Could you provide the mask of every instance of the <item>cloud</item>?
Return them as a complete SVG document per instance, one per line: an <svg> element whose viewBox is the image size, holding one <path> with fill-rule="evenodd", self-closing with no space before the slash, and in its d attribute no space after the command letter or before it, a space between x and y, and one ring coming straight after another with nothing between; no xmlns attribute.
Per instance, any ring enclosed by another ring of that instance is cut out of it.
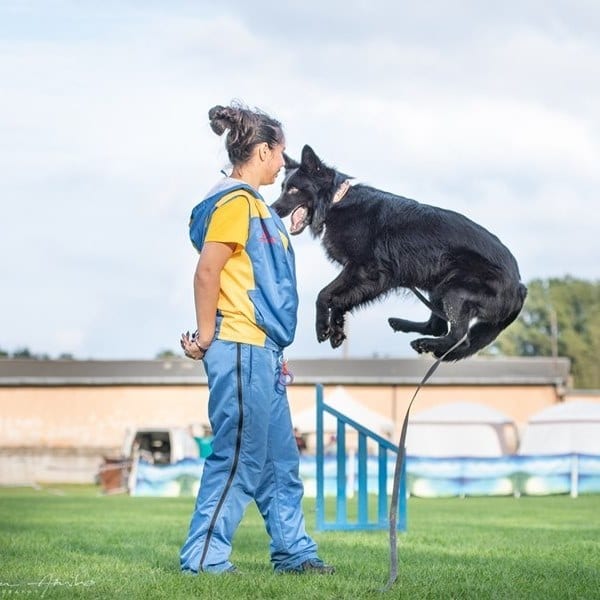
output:
<svg viewBox="0 0 600 600"><path fill-rule="evenodd" d="M597 279L599 213L593 209L598 182L600 81L591 76L600 58L600 45L595 34L600 12L593 2L524 2L517 7L470 2L409 4L381 2L274 4L265 1L213 3L110 2L93 5L66 1L45 3L7 2L0 7L0 76L4 84L0 102L0 190L4 227L0 242L0 277L3 287L0 347L10 349L27 345L32 351L100 358L153 357L160 349L175 348L180 330L193 327L191 280L196 258L186 234L189 213L228 162L221 140L210 131L205 114L212 105L239 98L283 120L290 154L299 156L303 143L310 143L324 160L376 187L463 212L495 232L516 254L524 277L572 275ZM409 297L394 296L349 317L351 355L411 355L407 336L392 333L386 323L388 315L424 318L423 306ZM316 239L295 238L301 298L300 323L294 355L340 356L314 339L314 302L318 291L339 269L327 261ZM278 185L263 190L269 202L278 195Z"/></svg>

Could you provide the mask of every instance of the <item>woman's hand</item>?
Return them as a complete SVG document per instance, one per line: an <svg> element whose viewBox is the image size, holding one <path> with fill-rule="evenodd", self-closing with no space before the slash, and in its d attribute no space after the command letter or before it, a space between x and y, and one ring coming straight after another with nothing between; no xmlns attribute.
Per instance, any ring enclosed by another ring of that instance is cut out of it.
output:
<svg viewBox="0 0 600 600"><path fill-rule="evenodd" d="M197 334L190 335L189 331L181 335L180 343L185 355L189 358L195 360L199 360L203 359L208 349L206 347L202 347L198 342Z"/></svg>

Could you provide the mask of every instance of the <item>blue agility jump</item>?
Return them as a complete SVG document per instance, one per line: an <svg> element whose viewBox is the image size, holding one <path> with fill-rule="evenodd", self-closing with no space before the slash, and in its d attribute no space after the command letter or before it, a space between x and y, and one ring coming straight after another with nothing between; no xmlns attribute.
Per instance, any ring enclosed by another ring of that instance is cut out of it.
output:
<svg viewBox="0 0 600 600"><path fill-rule="evenodd" d="M338 411L324 402L322 384L317 384L316 389L316 431L317 435L316 464L316 530L368 530L385 529L389 528L388 507L388 454L395 456L398 452L397 446ZM335 521L326 521L324 458L325 454L324 439L324 413L330 413L337 420L336 476ZM357 432L358 443L357 454L357 489L358 509L356 521L348 518L347 502L348 454L346 446L346 427ZM377 444L377 515L375 520L369 519L369 477L368 468L373 462L368 455L368 439ZM407 522L406 483L405 464L401 476L398 507L397 530L406 532Z"/></svg>

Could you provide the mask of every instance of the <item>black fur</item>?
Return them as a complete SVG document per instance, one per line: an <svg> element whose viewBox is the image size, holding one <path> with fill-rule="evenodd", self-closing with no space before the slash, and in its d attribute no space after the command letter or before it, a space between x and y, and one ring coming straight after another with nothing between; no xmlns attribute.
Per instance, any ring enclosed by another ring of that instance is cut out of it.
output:
<svg viewBox="0 0 600 600"><path fill-rule="evenodd" d="M468 332L467 339L444 359L450 361L466 358L490 343L518 316L528 291L521 282L517 261L496 236L459 213L427 205L364 185L351 186L342 200L334 204L332 200L337 189L348 176L324 164L309 146L304 146L300 164L287 157L281 195L272 206L282 218L292 213L291 233L298 235L307 225L314 237L320 237L328 257L343 266L339 275L319 293L316 305L316 331L319 342L329 339L333 348L338 347L344 340L344 314L399 288L411 289L433 311L427 322L417 322L390 317L389 323L395 331L414 332L427 336L410 342L418 353L429 352L440 358ZM419 290L427 293L427 299Z"/></svg>

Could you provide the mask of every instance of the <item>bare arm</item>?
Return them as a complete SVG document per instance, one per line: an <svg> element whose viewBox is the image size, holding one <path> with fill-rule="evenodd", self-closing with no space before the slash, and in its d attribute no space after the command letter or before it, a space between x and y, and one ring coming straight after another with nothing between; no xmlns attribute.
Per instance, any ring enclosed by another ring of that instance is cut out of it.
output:
<svg viewBox="0 0 600 600"><path fill-rule="evenodd" d="M220 275L227 261L232 255L236 245L218 242L206 242L199 257L194 276L194 298L198 335L195 341L190 340L189 335L183 334L181 344L185 354L191 358L198 359L202 358L204 353L199 347L207 349L214 337L216 315L220 286Z"/></svg>
<svg viewBox="0 0 600 600"><path fill-rule="evenodd" d="M215 329L215 322L220 285L220 275L227 261L232 256L236 244L228 244L217 242L207 242L203 248L199 258L194 276L194 295L199 344L206 348L212 341Z"/></svg>

